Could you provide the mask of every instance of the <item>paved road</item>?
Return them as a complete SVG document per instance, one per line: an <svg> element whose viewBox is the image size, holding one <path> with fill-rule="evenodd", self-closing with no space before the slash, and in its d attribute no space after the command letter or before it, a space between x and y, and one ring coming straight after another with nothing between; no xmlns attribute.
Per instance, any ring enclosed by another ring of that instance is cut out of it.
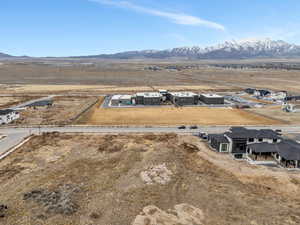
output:
<svg viewBox="0 0 300 225"><path fill-rule="evenodd" d="M37 128L39 127L25 128L0 128L0 134L8 136L0 141L0 155L6 152L10 149L15 146L31 134L39 134L43 132L50 132L73 133L149 133L147 132L156 133L172 133L170 132L181 134L191 134L200 132L215 133L220 133L224 132L230 128L230 126L199 126L199 128L194 130L189 129L185 129L181 130L176 127L119 127L111 127L89 126L69 126L65 127L45 127ZM265 128L274 129L279 129L283 131L283 133L287 133L300 134L300 126L252 126L248 128L259 129L267 129Z"/></svg>

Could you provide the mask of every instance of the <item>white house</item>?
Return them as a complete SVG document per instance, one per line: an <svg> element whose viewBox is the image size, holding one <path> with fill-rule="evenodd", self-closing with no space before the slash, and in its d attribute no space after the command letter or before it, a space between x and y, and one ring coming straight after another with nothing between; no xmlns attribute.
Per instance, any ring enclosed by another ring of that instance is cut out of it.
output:
<svg viewBox="0 0 300 225"><path fill-rule="evenodd" d="M0 124L6 124L10 123L15 120L19 118L20 117L19 112L9 109L3 109L5 110L0 110Z"/></svg>

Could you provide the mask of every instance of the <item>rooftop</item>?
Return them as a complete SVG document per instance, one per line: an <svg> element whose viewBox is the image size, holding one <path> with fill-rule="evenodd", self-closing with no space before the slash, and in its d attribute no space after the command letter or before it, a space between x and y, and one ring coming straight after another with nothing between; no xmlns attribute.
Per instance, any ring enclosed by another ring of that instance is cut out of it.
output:
<svg viewBox="0 0 300 225"><path fill-rule="evenodd" d="M224 97L216 94L200 94L203 96L207 98L222 98Z"/></svg>
<svg viewBox="0 0 300 225"><path fill-rule="evenodd" d="M116 100L120 99L121 95L113 95L111 99L114 100Z"/></svg>
<svg viewBox="0 0 300 225"><path fill-rule="evenodd" d="M14 110L8 109L2 109L4 110L0 110L0 115L6 115L12 112L14 112Z"/></svg>
<svg viewBox="0 0 300 225"><path fill-rule="evenodd" d="M132 95L113 95L111 99L114 100L119 100L122 99L120 100L125 99L131 99Z"/></svg>
<svg viewBox="0 0 300 225"><path fill-rule="evenodd" d="M229 132L224 133L229 137L232 138L243 138L241 139L247 138L256 138L261 139L259 138L274 139L279 138L278 135L274 130L268 129L254 130L256 129L247 129L243 127L232 127Z"/></svg>
<svg viewBox="0 0 300 225"><path fill-rule="evenodd" d="M229 143L229 140L222 134L212 134L208 135L212 138L213 138L219 142L222 143Z"/></svg>
<svg viewBox="0 0 300 225"><path fill-rule="evenodd" d="M192 92L171 92L169 93L173 96L180 97L192 97L197 96L197 94Z"/></svg>
<svg viewBox="0 0 300 225"><path fill-rule="evenodd" d="M53 100L51 99L44 99L46 100L42 100L31 103L25 106L29 107L40 106L45 106L53 104Z"/></svg>
<svg viewBox="0 0 300 225"><path fill-rule="evenodd" d="M135 95L140 96L142 96L146 98L149 97L162 97L162 95L158 92L146 92L142 93L138 93Z"/></svg>
<svg viewBox="0 0 300 225"><path fill-rule="evenodd" d="M124 100L125 98L125 100L130 99L131 99L132 95L121 95L119 99L123 100L122 99Z"/></svg>
<svg viewBox="0 0 300 225"><path fill-rule="evenodd" d="M249 147L254 151L260 153L273 152L275 153L276 152L285 159L288 160L300 160L300 144L292 140L284 140L279 143L273 144L268 143L264 143L250 144Z"/></svg>

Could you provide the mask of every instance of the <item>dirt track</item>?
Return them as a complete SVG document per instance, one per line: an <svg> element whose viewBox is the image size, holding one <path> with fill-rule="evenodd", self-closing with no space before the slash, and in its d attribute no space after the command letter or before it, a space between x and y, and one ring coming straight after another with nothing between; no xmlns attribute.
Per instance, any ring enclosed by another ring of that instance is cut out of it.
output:
<svg viewBox="0 0 300 225"><path fill-rule="evenodd" d="M0 163L0 193L6 193L0 196L0 203L7 205L8 209L6 216L0 219L1 224L6 225L18 224L27 225L37 224L46 225L79 225L94 224L129 225L145 206L154 205L164 210L172 208L177 204L186 203L203 210L204 216L204 224L213 225L277 224L299 224L300 220L300 189L300 176L296 174L290 174L281 170L263 169L232 160L227 156L211 152L198 138L190 136L177 136L173 134L163 135L108 135L104 136L94 135L71 135L47 134L41 137L35 137L16 152ZM68 201L78 206L78 210L70 215L65 215L59 210L55 210L56 204L49 212L43 202L49 200L24 200L24 194L37 190L43 190L36 193L61 193L64 187L76 188L77 191L68 196ZM165 184L160 184L153 180L154 184L148 185L141 178L141 173L164 164L169 172L170 181L167 179ZM196 152L198 147L200 152ZM281 180L284 175L285 179Z"/></svg>

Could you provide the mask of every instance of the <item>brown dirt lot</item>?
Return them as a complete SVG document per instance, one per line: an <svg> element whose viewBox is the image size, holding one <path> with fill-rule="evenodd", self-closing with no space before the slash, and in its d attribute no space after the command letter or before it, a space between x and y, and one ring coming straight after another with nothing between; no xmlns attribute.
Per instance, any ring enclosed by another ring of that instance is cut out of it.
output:
<svg viewBox="0 0 300 225"><path fill-rule="evenodd" d="M100 108L98 104L92 110L77 121L78 124L108 125L180 125L184 124L189 125L195 124L200 125L262 125L279 124L282 123L274 119L267 118L263 116L253 114L239 109L221 108L197 107L156 107L134 108Z"/></svg>
<svg viewBox="0 0 300 225"><path fill-rule="evenodd" d="M177 204L186 203L194 206L202 210L204 214L203 225L245 225L262 224L275 225L300 223L300 177L298 173L294 174L281 169L267 169L232 160L229 156L217 154L209 150L198 138L190 136L178 136L174 134L160 135L149 134L141 135L83 135L57 134L53 133L33 138L10 156L0 162L0 194L0 203L7 205L8 209L4 218L0 218L0 223L4 225L20 224L25 225L39 224L44 225L81 225L92 224L129 225L145 206L154 205L164 210L172 208ZM171 172L171 178L165 185L156 183L149 185L142 181L141 173L154 166L164 164ZM63 214L56 202L62 198L68 201L60 203L74 206L76 210L68 214ZM198 146L199 152L193 152Z"/></svg>
<svg viewBox="0 0 300 225"><path fill-rule="evenodd" d="M14 121L14 124L23 125L57 125L68 124L72 122L74 118L78 115L85 109L93 103L97 101L97 97L55 97L53 106L49 107L39 107L35 109L33 108L29 108L25 110L20 112L20 119Z"/></svg>

